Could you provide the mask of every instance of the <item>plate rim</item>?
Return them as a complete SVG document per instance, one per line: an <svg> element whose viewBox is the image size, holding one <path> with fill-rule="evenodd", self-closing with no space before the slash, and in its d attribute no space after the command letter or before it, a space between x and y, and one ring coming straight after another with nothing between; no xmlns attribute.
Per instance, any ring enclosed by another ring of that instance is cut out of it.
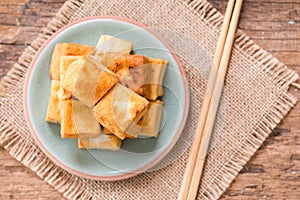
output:
<svg viewBox="0 0 300 200"><path fill-rule="evenodd" d="M118 16L96 16L92 17L89 17L78 20L71 23L58 30L46 40L36 53L33 58L29 66L28 70L26 74L25 79L23 90L23 106L25 118L26 119L29 130L38 146L47 157L55 164L70 173L76 175L80 177L94 180L107 181L114 181L126 179L140 174L146 171L154 166L160 162L171 150L174 147L183 131L186 122L189 109L190 98L189 91L188 83L184 69L180 62L178 58L172 50L169 44L156 33L152 31L145 25L127 18L122 17ZM185 101L183 113L179 126L174 136L171 141L163 152L159 154L157 158L140 168L131 172L127 172L123 174L118 175L106 176L102 176L94 175L82 172L71 167L63 163L58 159L44 146L34 128L32 122L31 118L29 114L28 98L29 82L33 69L40 55L51 41L56 38L59 34L63 32L67 29L78 24L83 23L87 21L98 20L102 20L104 19L109 19L129 23L141 28L147 31L158 39L168 50L172 56L176 63L180 72L183 81L184 93L184 97Z"/></svg>

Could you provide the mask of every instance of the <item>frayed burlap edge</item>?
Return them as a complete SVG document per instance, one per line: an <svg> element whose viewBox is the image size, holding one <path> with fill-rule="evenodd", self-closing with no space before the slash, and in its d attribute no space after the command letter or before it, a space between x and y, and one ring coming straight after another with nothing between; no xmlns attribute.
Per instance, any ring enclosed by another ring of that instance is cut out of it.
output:
<svg viewBox="0 0 300 200"><path fill-rule="evenodd" d="M58 167L51 161L34 145L27 141L19 134L12 129L13 125L9 124L0 118L0 139L1 143L8 152L19 161L36 173L40 177L46 181L67 198L74 199L79 197L83 198L89 196L84 189L82 179L75 177ZM246 163L261 145L269 134L293 106L297 100L294 96L286 92L270 110L264 117L256 127L249 138L240 149L224 167L224 173L217 175L215 184L210 187L204 195L209 199L216 199L220 197ZM56 31L69 23L73 13L77 11L83 2L82 0L72 0L65 3L64 5L35 41L27 48L14 66L2 80L0 86L0 94L1 98L6 98L6 95L15 89L19 83L19 79L25 76L29 65L35 54L44 42ZM298 75L276 59L270 54L263 50L245 35L242 31L238 31L238 35L235 42L235 47L250 57L254 59L263 66L262 70L268 74L273 79L274 83L286 90L298 79ZM188 7L209 25L214 27L219 31L222 23L222 15L207 2L199 0L194 0L190 1L185 1Z"/></svg>

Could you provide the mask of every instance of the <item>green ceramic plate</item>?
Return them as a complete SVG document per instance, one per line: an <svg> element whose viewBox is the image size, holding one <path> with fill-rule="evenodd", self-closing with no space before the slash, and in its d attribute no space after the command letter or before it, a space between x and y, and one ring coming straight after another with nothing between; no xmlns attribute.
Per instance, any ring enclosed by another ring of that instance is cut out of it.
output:
<svg viewBox="0 0 300 200"><path fill-rule="evenodd" d="M171 149L175 144L179 137L183 129L187 117L189 98L187 84L184 71L178 60L167 47L166 43L154 33L142 25L124 18L114 17L99 17L85 19L71 24L54 34L41 48L36 55L32 62L28 72L25 84L24 97L24 102L25 114L31 131L38 145L49 158L55 163L69 172L82 177L99 180L118 180L130 177L143 172L149 169L159 162ZM168 67L164 81L165 93L162 99L164 103L163 120L160 133L158 138L140 138L136 140L130 140L128 139L123 142L121 151L115 152L96 150L82 150L77 148L77 139L61 139L60 134L60 126L45 122L50 89L49 68L52 52L56 43L61 42L70 42L95 46L98 39L102 34L107 34L122 38L133 42L134 48L133 53L142 54L151 57L161 58L169 61Z"/></svg>

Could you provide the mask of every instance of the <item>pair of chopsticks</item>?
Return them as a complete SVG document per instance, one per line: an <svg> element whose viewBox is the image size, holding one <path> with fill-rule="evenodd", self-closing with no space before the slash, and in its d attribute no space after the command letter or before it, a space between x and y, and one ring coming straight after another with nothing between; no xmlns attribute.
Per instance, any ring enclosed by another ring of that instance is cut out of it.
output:
<svg viewBox="0 0 300 200"><path fill-rule="evenodd" d="M183 180L179 196L179 200L193 200L196 198L199 185L208 148L219 103L224 83L226 72L229 64L231 52L234 40L241 8L243 0L229 0L224 19L219 40L217 44L217 47L212 68L210 74L207 87L205 94L197 128L191 148L189 158Z"/></svg>

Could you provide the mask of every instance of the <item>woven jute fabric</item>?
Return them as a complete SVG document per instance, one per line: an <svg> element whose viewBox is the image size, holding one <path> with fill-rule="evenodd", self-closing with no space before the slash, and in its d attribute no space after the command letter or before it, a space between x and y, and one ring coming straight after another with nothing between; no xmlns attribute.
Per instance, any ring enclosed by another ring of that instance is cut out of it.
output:
<svg viewBox="0 0 300 200"><path fill-rule="evenodd" d="M205 87L223 18L207 1L195 0L182 1L178 0L138 1L116 0L105 1L91 0L82 1L74 0L66 3L33 43L27 48L13 68L1 81L0 118L0 142L10 154L29 168L69 199L176 199L179 191L189 153L189 149L198 120ZM23 88L24 78L31 61L40 46L55 32L69 23L87 17L104 15L122 16L144 24L159 34L169 43L182 62L189 83L190 93L190 109L187 122L181 138L166 159L156 167L150 171L129 179L113 182L95 181L81 178L73 175L57 166L38 148L29 131L23 113ZM298 75L251 41L242 31L238 31L232 53L231 60L208 154L201 183L198 192L198 199L218 199L234 179L243 166L260 146L268 135L295 103L297 99L287 92L290 85L297 80Z"/></svg>

